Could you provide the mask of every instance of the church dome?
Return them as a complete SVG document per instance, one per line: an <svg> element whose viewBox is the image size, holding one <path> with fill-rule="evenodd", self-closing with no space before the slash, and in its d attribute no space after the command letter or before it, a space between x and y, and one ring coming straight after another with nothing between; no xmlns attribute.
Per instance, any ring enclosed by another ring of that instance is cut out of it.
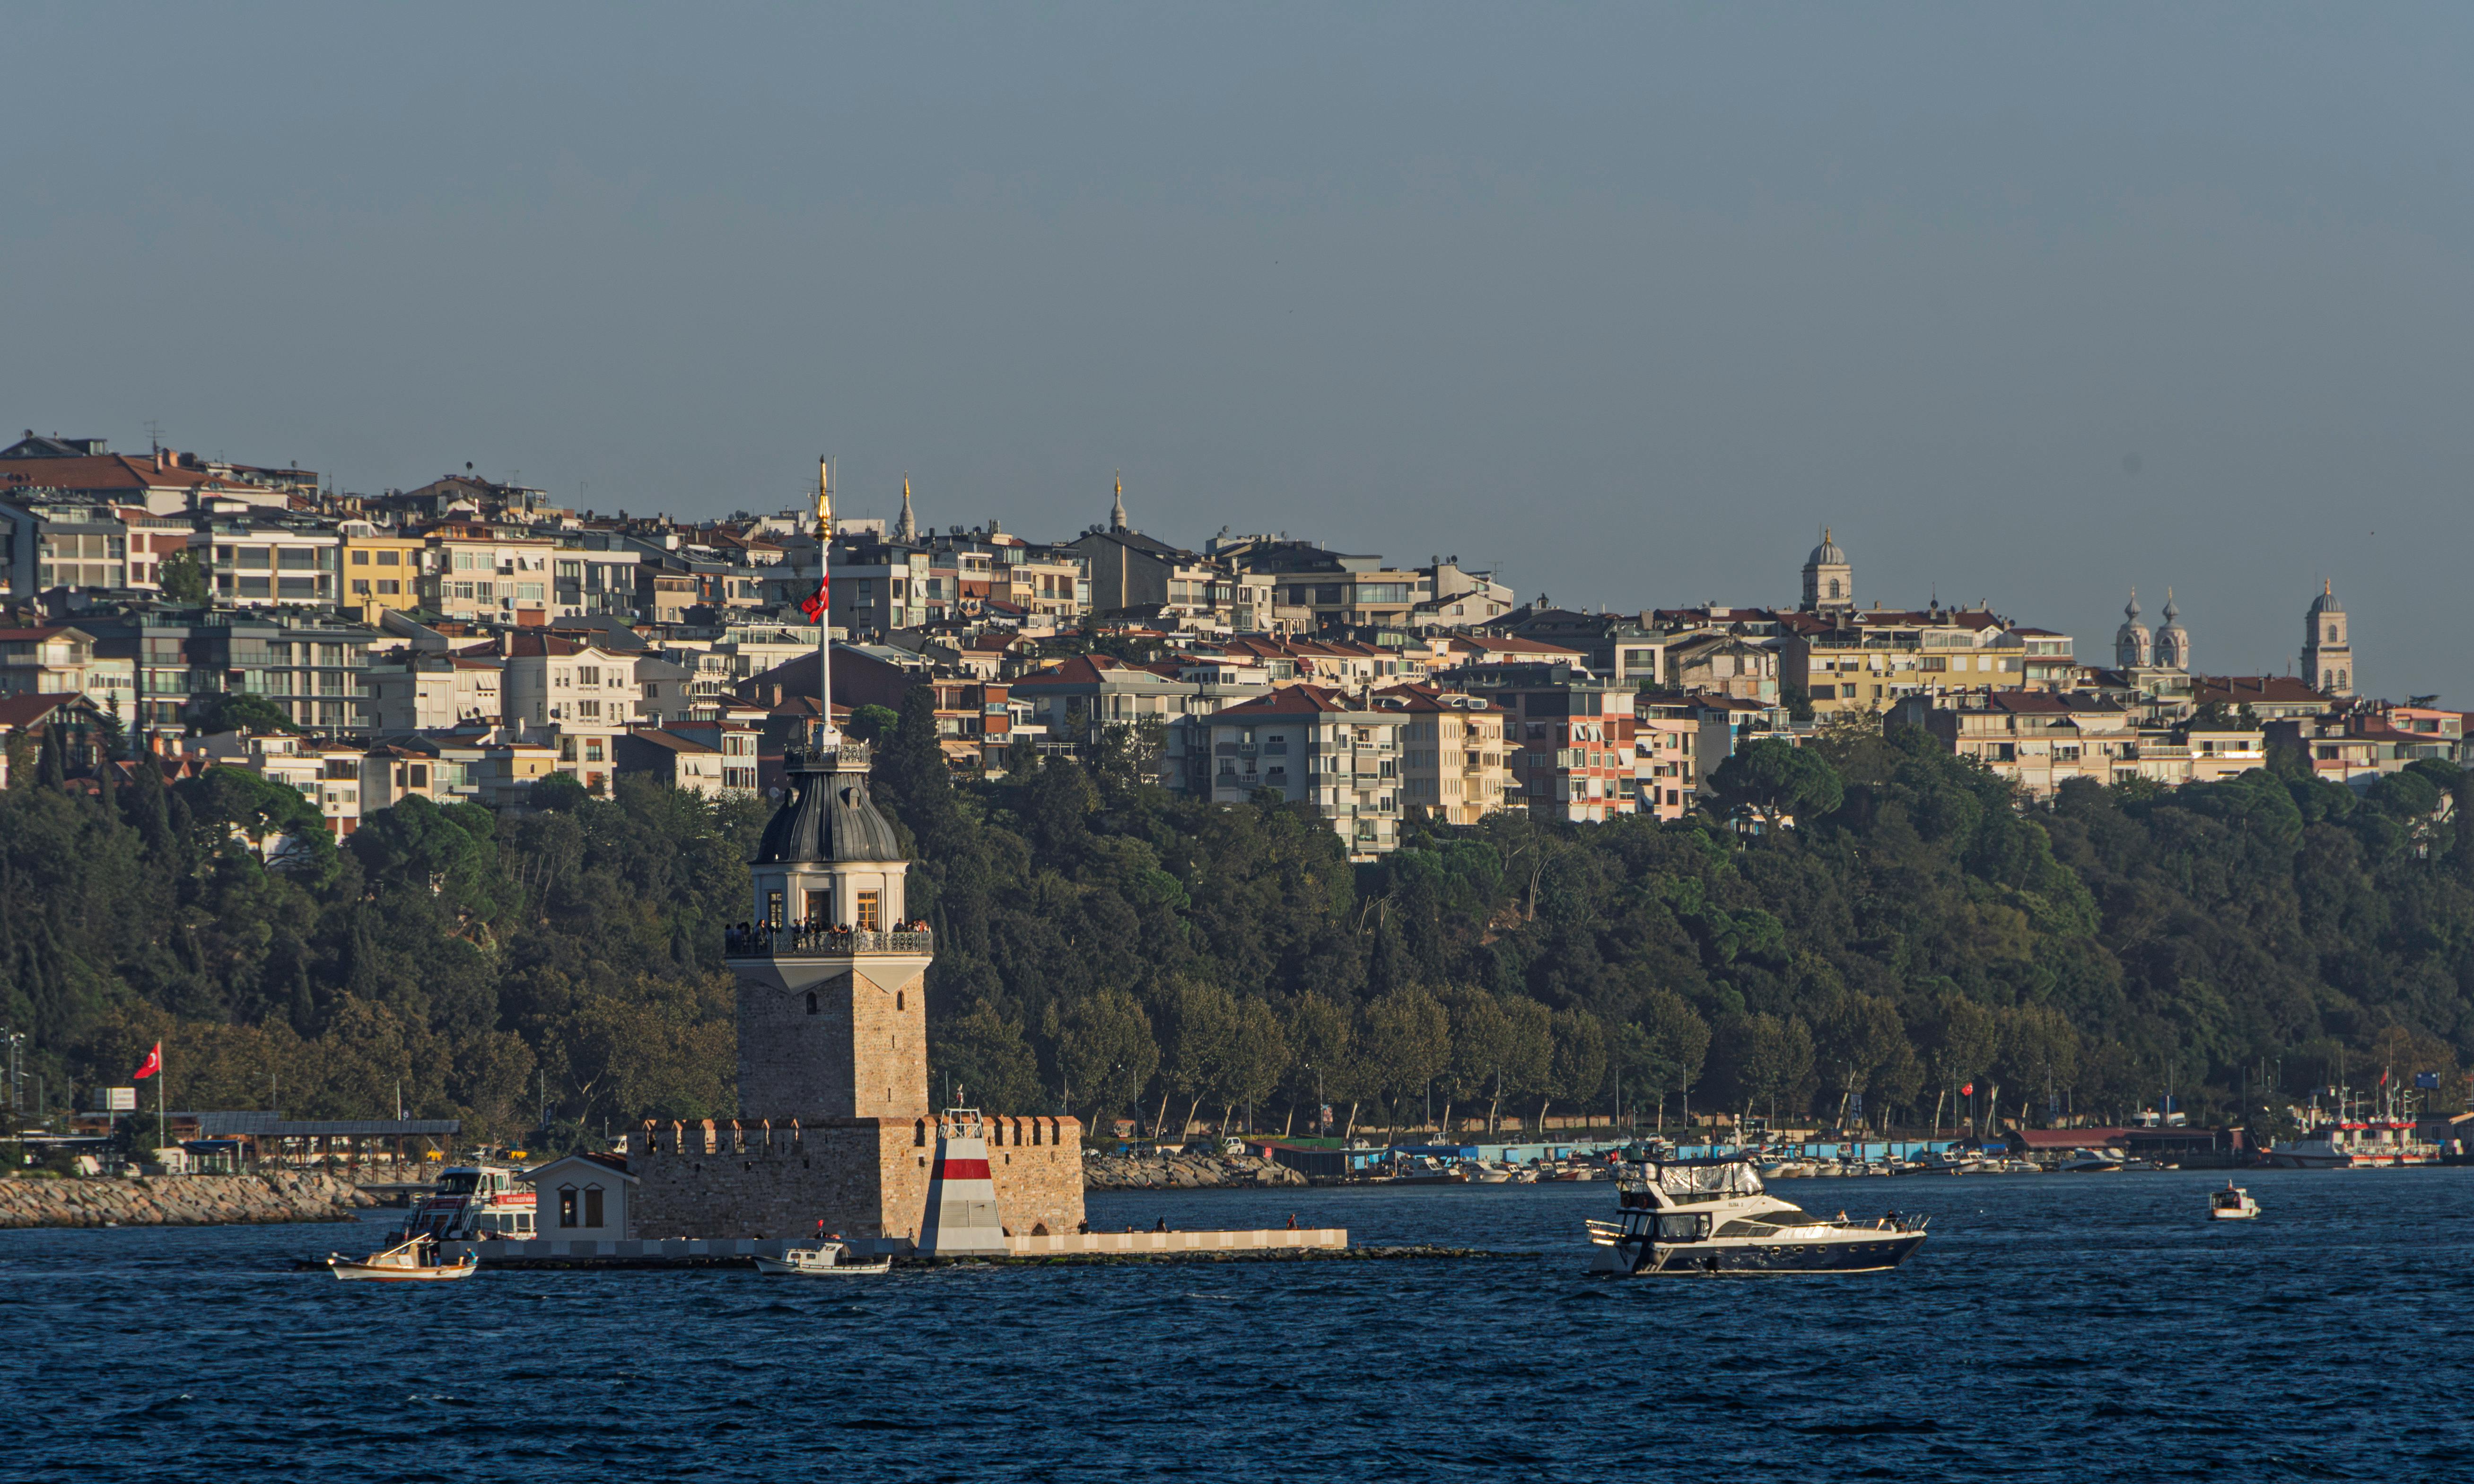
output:
<svg viewBox="0 0 2474 1484"><path fill-rule="evenodd" d="M1842 548L1835 545L1829 528L1825 527L1822 543L1812 549L1807 559L1807 566L1838 566L1849 565L1848 557Z"/></svg>
<svg viewBox="0 0 2474 1484"><path fill-rule="evenodd" d="M2341 601L2334 596L2332 584L2323 579L2323 593L2313 600L2309 612L2314 617L2330 614L2341 615L2345 612Z"/></svg>

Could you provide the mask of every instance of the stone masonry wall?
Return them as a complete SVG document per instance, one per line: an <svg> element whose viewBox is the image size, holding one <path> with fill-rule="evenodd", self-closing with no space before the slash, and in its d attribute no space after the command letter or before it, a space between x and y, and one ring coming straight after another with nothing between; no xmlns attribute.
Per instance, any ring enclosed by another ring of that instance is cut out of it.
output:
<svg viewBox="0 0 2474 1484"><path fill-rule="evenodd" d="M787 961L774 968L781 979L742 975L737 990L739 1101L742 1119L909 1118L928 1114L925 1012L921 959L887 957L822 965L812 980Z"/></svg>
<svg viewBox="0 0 2474 1484"><path fill-rule="evenodd" d="M634 1235L642 1239L786 1237L812 1234L820 1219L828 1229L852 1237L915 1237L922 1226L934 1151L934 1120L867 1118L780 1124L720 1122L648 1124L627 1137L628 1169L636 1178ZM1051 1234L1075 1230L1083 1218L1080 1125L1073 1118L1004 1118L987 1120L990 1166L1003 1224L1019 1234L1043 1225Z"/></svg>

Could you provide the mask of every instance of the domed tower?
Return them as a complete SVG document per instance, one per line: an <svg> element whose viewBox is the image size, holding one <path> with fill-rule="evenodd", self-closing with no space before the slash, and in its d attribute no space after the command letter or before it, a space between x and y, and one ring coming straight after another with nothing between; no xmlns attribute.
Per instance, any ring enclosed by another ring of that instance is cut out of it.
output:
<svg viewBox="0 0 2474 1484"><path fill-rule="evenodd" d="M2169 586L2168 601L2162 612L2166 622L2156 630L2154 638L2154 662L2157 668L2186 671L2191 668L2190 636L2188 630L2178 622L2180 612Z"/></svg>
<svg viewBox="0 0 2474 1484"><path fill-rule="evenodd" d="M749 931L733 935L725 959L738 978L739 1103L742 1119L909 1118L929 1112L922 977L932 959L929 934L906 929L906 860L894 830L868 795L870 748L821 729L786 754L788 793L766 829L751 864L754 908Z"/></svg>
<svg viewBox="0 0 2474 1484"><path fill-rule="evenodd" d="M1820 544L1811 550L1803 569L1802 610L1810 614L1853 612L1855 601L1851 565L1845 551L1835 545L1829 527L1825 527Z"/></svg>
<svg viewBox="0 0 2474 1484"><path fill-rule="evenodd" d="M2332 584L2323 579L2323 592L2311 602L2306 620L2306 640L2301 653L2302 678L2328 695L2343 698L2354 695L2356 684L2350 646L2348 620L2341 601L2334 596Z"/></svg>
<svg viewBox="0 0 2474 1484"><path fill-rule="evenodd" d="M2147 668L2151 665L2152 644L2149 630L2139 621L2142 610L2133 588L2124 608L2125 621L2116 633L2116 662L2118 668L2126 669Z"/></svg>

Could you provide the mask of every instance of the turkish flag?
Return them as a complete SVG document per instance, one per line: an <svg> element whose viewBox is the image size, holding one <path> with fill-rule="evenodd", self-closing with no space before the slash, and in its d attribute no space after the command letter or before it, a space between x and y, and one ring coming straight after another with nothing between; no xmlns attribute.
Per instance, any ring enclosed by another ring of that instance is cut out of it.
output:
<svg viewBox="0 0 2474 1484"><path fill-rule="evenodd" d="M1974 1086L1972 1081L1963 1085L1960 1090L1961 1096L1972 1096L1974 1091Z"/></svg>
<svg viewBox="0 0 2474 1484"><path fill-rule="evenodd" d="M829 574L820 578L820 584L814 595L801 602L800 608L812 620L820 623L824 621L824 616L829 606Z"/></svg>
<svg viewBox="0 0 2474 1484"><path fill-rule="evenodd" d="M152 1049L141 1066L132 1074L132 1081L144 1079L158 1074L161 1069L161 1051L159 1041Z"/></svg>

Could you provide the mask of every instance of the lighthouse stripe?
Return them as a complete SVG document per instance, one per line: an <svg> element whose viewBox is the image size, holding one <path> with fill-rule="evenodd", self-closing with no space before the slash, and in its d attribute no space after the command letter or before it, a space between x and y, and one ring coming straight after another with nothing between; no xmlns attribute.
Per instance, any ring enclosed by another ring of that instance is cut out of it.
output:
<svg viewBox="0 0 2474 1484"><path fill-rule="evenodd" d="M984 1158L939 1158L936 1171L938 1178L949 1180L985 1180L991 1179L988 1161Z"/></svg>

